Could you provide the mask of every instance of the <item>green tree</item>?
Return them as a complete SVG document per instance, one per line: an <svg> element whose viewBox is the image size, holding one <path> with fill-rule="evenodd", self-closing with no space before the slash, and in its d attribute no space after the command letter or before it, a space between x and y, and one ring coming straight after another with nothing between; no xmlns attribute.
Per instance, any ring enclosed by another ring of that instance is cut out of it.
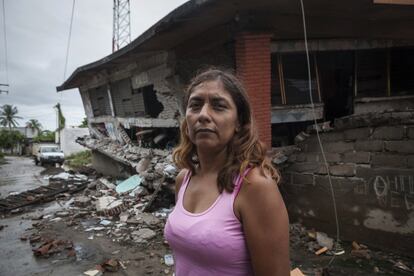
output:
<svg viewBox="0 0 414 276"><path fill-rule="evenodd" d="M34 137L33 140L35 142L54 142L55 140L55 132L54 132L47 130L43 130L45 131L41 131L38 136Z"/></svg>
<svg viewBox="0 0 414 276"><path fill-rule="evenodd" d="M78 126L81 128L87 128L88 126L88 121L86 117L84 117L80 125Z"/></svg>
<svg viewBox="0 0 414 276"><path fill-rule="evenodd" d="M19 123L15 120L18 119L22 119L22 117L15 115L19 112L18 111L17 107L7 104L6 104L1 107L0 116L0 125L5 126L3 127L8 127L10 132L12 127L16 127L18 124Z"/></svg>
<svg viewBox="0 0 414 276"><path fill-rule="evenodd" d="M65 121L66 121L65 117L63 115L61 108L60 103L58 103L53 107L56 108L58 111L58 126L57 131L59 131L63 129L64 129L65 125Z"/></svg>
<svg viewBox="0 0 414 276"><path fill-rule="evenodd" d="M29 129L33 129L37 131L37 135L39 135L41 132L42 125L41 124L37 119L31 119L27 122L26 123L26 127L31 128Z"/></svg>
<svg viewBox="0 0 414 276"><path fill-rule="evenodd" d="M24 137L21 133L17 131L13 131L1 130L0 133L0 146L1 148L10 149L12 154L13 152L13 148L18 144L23 142L24 141Z"/></svg>

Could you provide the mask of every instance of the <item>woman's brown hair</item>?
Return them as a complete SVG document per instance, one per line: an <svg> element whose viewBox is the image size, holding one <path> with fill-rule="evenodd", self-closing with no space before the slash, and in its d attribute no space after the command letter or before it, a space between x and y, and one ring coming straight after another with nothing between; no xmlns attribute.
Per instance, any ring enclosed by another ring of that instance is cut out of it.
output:
<svg viewBox="0 0 414 276"><path fill-rule="evenodd" d="M237 108L238 119L240 127L228 145L227 152L227 159L217 178L218 187L220 192L224 190L232 193L234 186L234 177L241 173L248 167L259 167L262 173L266 176L270 177L279 183L280 175L277 170L273 167L270 161L266 156L266 147L259 139L251 111L251 109L247 94L243 86L236 76L229 72L216 69L208 69L196 76L191 82L186 91L183 103L183 109L186 110L189 98L195 87L202 83L209 81L220 81L225 89L231 96ZM173 153L173 159L176 165L181 169L190 169L194 175L197 162L197 152L195 147L187 135L187 123L185 119L181 122L180 133L180 141Z"/></svg>

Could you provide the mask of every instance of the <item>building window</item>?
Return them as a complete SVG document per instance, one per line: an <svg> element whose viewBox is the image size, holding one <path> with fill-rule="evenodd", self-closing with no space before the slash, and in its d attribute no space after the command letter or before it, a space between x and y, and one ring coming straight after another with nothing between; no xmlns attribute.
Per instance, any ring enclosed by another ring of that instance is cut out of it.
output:
<svg viewBox="0 0 414 276"><path fill-rule="evenodd" d="M364 97L387 96L387 50L383 49L375 50L370 50L364 50L356 51L356 75L357 83L356 82L357 91L356 92L358 97Z"/></svg>
<svg viewBox="0 0 414 276"><path fill-rule="evenodd" d="M107 88L106 86L102 86L97 88L89 90L89 95L92 107L94 117L95 116L111 115L110 105Z"/></svg>
<svg viewBox="0 0 414 276"><path fill-rule="evenodd" d="M391 94L400 96L409 95L414 95L414 48L393 48L390 53L390 80Z"/></svg>
<svg viewBox="0 0 414 276"><path fill-rule="evenodd" d="M281 105L285 104L290 105L307 104L311 103L309 92L308 67L307 68L306 53L287 53L285 54L272 54L272 74L271 72L272 105ZM316 60L314 55L310 55L311 82L313 103L320 102L318 76Z"/></svg>

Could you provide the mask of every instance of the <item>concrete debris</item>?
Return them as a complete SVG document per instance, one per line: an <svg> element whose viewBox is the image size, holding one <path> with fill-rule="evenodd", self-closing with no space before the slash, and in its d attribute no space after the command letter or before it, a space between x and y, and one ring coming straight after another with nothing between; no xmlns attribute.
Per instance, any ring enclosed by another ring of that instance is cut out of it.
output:
<svg viewBox="0 0 414 276"><path fill-rule="evenodd" d="M92 270L85 271L83 274L89 276L100 276L104 274L100 271L96 269L92 269Z"/></svg>
<svg viewBox="0 0 414 276"><path fill-rule="evenodd" d="M131 233L132 236L135 242L140 243L145 243L156 236L156 232L148 228L142 228L138 230Z"/></svg>
<svg viewBox="0 0 414 276"><path fill-rule="evenodd" d="M115 189L118 194L122 194L135 190L141 183L142 179L141 177L137 175L133 175L126 180L122 182L118 185L116 187L116 189Z"/></svg>
<svg viewBox="0 0 414 276"><path fill-rule="evenodd" d="M110 182L106 179L105 178L101 178L97 180L99 181L99 182L103 184L106 188L114 190L116 187L116 185Z"/></svg>
<svg viewBox="0 0 414 276"><path fill-rule="evenodd" d="M123 201L114 197L110 196L105 196L98 198L98 199L96 203L96 209L98 212L106 210L114 209L117 207L121 206L123 203Z"/></svg>
<svg viewBox="0 0 414 276"><path fill-rule="evenodd" d="M329 238L327 234L322 232L316 232L316 239L318 243L321 247L326 247L330 250L332 250L334 242L335 241L331 238Z"/></svg>

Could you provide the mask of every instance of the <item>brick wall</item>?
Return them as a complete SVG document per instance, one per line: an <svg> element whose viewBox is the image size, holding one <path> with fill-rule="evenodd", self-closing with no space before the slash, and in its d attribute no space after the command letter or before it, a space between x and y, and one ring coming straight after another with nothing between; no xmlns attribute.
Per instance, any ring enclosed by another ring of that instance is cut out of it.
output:
<svg viewBox="0 0 414 276"><path fill-rule="evenodd" d="M271 144L271 69L271 58L270 49L271 35L265 34L256 34L242 33L236 39L235 51L236 53L236 70L244 85L247 90L252 107L255 119L259 132L260 139L270 148Z"/></svg>
<svg viewBox="0 0 414 276"><path fill-rule="evenodd" d="M339 215L341 240L356 240L370 245L399 251L405 254L414 255L414 111L410 112L394 112L345 117L336 121L334 130L320 134L328 162ZM281 185L287 192L286 200L292 220L298 219L303 220L306 224L319 230L335 234L335 223L327 171L315 132L297 145L301 150L289 156L288 163L283 172L285 185Z"/></svg>

